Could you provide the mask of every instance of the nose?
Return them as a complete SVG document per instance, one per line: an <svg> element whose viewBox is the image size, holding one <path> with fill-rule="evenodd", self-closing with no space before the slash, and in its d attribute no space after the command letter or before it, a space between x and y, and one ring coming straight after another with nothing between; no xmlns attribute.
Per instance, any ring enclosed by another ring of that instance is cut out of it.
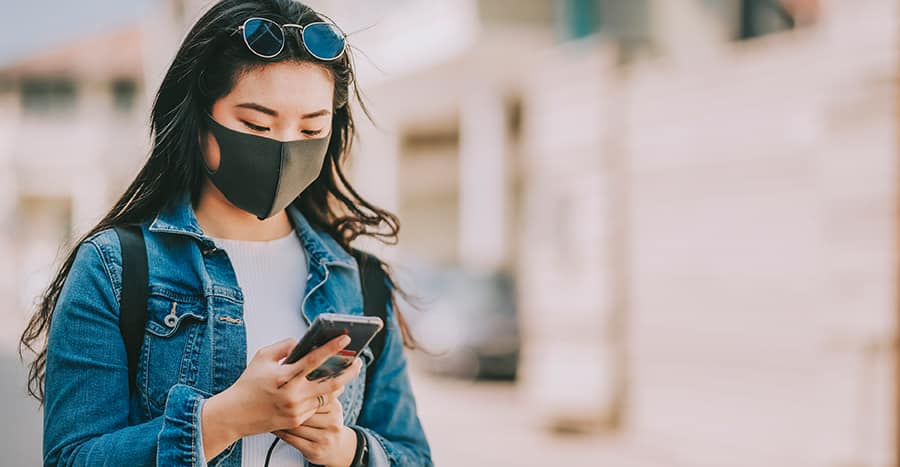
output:
<svg viewBox="0 0 900 467"><path fill-rule="evenodd" d="M308 135L304 134L300 127L299 123L293 123L282 126L281 131L277 135L273 135L274 138L281 142L285 142L308 138Z"/></svg>
<svg viewBox="0 0 900 467"><path fill-rule="evenodd" d="M275 139L281 142L287 142L295 140L300 138L297 132L288 131L284 131L275 136Z"/></svg>

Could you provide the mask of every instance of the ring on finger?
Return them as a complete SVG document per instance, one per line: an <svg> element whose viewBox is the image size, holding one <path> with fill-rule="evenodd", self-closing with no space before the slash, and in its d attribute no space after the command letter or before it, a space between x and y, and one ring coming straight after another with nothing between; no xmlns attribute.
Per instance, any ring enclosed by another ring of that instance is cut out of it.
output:
<svg viewBox="0 0 900 467"><path fill-rule="evenodd" d="M325 399L324 395L320 394L318 395L317 396L318 408L321 408L325 403Z"/></svg>

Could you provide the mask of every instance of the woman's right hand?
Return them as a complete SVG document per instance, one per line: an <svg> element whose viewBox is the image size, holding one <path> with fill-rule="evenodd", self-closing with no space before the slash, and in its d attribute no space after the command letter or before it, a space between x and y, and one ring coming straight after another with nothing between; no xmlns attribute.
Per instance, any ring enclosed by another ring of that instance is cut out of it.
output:
<svg viewBox="0 0 900 467"><path fill-rule="evenodd" d="M299 426L314 413L319 406L318 395L324 395L326 404L341 393L345 384L354 379L361 369L361 360L357 357L351 366L335 377L310 381L306 376L346 346L351 339L347 336L338 336L290 365L281 363L296 344L296 340L288 338L260 349L254 356L243 373L233 385L205 401L201 415L202 432L205 458L210 459L241 437Z"/></svg>

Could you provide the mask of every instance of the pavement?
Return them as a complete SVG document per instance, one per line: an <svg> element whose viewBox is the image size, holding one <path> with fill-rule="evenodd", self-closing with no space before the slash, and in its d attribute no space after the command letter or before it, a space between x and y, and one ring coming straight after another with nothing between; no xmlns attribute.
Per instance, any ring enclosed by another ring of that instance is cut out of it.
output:
<svg viewBox="0 0 900 467"><path fill-rule="evenodd" d="M527 467L547 466L632 467L668 467L672 464L628 441L625 436L596 433L556 433L546 428L514 384L505 382L478 382L436 377L414 369L410 376L418 407L419 415L432 448L432 456L436 466L504 466Z"/></svg>
<svg viewBox="0 0 900 467"><path fill-rule="evenodd" d="M11 352L0 353L0 399L2 403L0 433L3 448L0 457L0 466L7 467L37 466L41 465L42 419L38 404L35 400L27 397L25 387L27 375L27 370L19 360L18 355Z"/></svg>

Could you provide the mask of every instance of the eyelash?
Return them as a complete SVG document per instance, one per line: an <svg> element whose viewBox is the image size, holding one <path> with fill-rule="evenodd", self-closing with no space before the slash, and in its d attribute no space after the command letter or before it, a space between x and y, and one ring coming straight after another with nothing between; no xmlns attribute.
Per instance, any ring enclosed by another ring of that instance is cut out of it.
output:
<svg viewBox="0 0 900 467"><path fill-rule="evenodd" d="M249 128L255 131L268 131L270 128L255 125L243 120L241 121ZM315 136L321 133L322 130L303 130L304 133L310 136Z"/></svg>

